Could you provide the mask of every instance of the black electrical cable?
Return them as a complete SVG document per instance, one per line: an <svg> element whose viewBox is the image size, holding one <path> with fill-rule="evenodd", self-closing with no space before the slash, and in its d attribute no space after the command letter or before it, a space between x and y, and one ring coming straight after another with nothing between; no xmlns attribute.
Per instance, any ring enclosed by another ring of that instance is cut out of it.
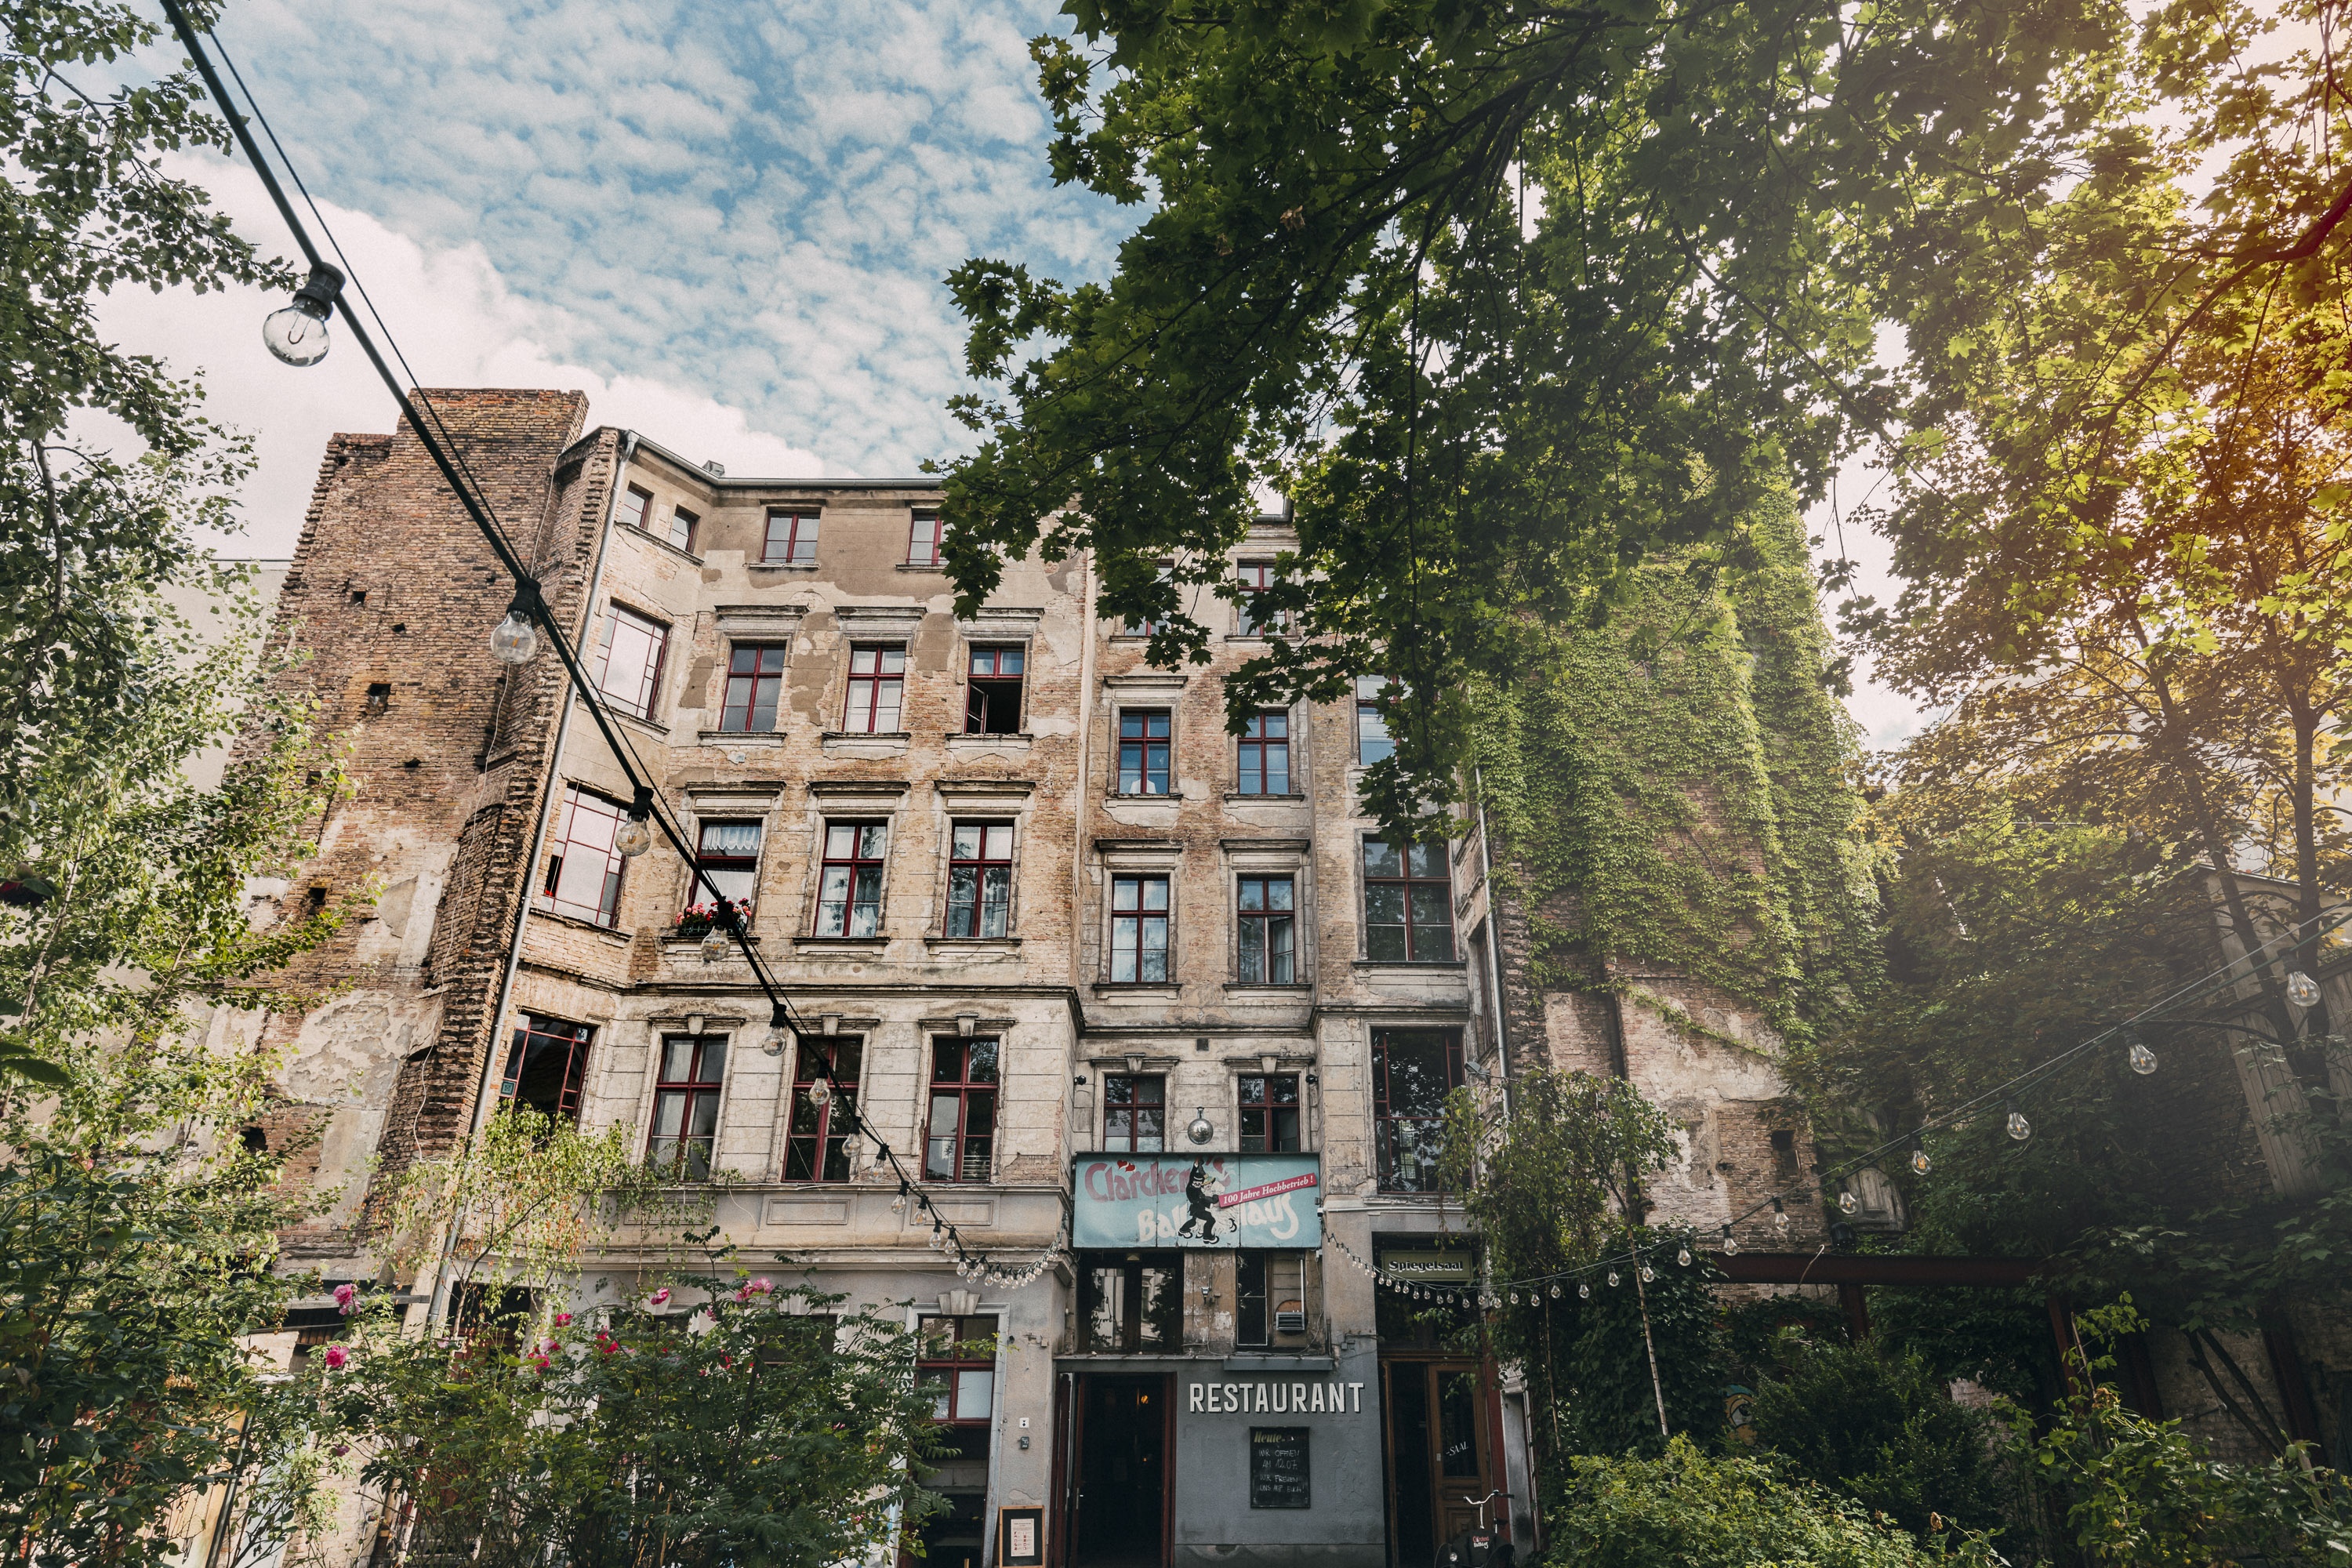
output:
<svg viewBox="0 0 2352 1568"><path fill-rule="evenodd" d="M827 1080L836 1079L836 1063L782 994L749 941L739 914L702 866L606 710L530 572L522 564L459 460L444 446L446 432L436 414L428 426L402 378L395 377L373 338L338 293L341 316L452 491L518 586L514 605L538 624L564 668L569 687L588 711L632 788L652 803L647 815L713 900L717 919L745 961L772 1009L772 1024L791 1029L797 1047ZM314 268L327 265L232 100L178 0L162 0L164 12L304 257ZM849 1136L865 1136L906 1189L916 1191L927 1213L931 1206L897 1153L855 1108L845 1101ZM986 1260L968 1251L953 1225L943 1225L942 1232L961 1264L984 1268ZM284 155L277 138L248 91L251 116Z"/></svg>

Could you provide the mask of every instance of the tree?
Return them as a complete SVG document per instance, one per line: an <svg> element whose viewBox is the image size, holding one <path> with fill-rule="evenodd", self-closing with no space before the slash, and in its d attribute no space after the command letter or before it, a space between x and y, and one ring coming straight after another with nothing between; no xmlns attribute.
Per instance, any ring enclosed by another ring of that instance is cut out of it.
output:
<svg viewBox="0 0 2352 1568"><path fill-rule="evenodd" d="M304 1004L270 983L290 957L331 934L346 910L328 907L257 927L247 910L247 879L278 873L316 853L307 836L341 779L299 709L253 709L262 693L237 678L241 651L230 648L190 670L154 676L154 700L78 755L51 759L29 774L18 811L0 821L0 854L54 893L31 907L0 907L0 989L15 1005L4 1037L21 1055L61 1065L46 1091L0 1085L0 1536L12 1561L33 1564L161 1562L173 1548L158 1523L228 1460L257 1389L240 1336L278 1328L294 1280L273 1270L279 1230L305 1216L314 1199L279 1186L292 1142L258 1146L240 1134L270 1107L275 1058L247 1045L238 1017ZM254 741L217 790L192 788L181 774L192 756L242 725Z"/></svg>
<svg viewBox="0 0 2352 1568"><path fill-rule="evenodd" d="M203 417L199 384L173 376L160 359L112 343L96 321L100 298L120 286L209 288L291 280L284 266L260 258L193 184L163 172L163 155L202 147L227 150L228 127L205 110L194 73L184 69L141 86L115 85L110 79L160 37L156 24L131 6L96 0L12 6L0 34L0 142L7 156L0 187L0 809L16 809L37 780L102 754L89 742L106 730L133 729L185 651L157 587L187 579L221 589L199 543L203 533L235 529L234 489L249 465L247 443ZM119 418L143 450L125 457L75 431L86 413ZM197 5L199 25L208 25L215 6Z"/></svg>
<svg viewBox="0 0 2352 1568"><path fill-rule="evenodd" d="M1643 1176L1664 1168L1675 1146L1672 1123L1625 1080L1543 1068L1515 1079L1508 1111L1492 1127L1467 1089L1450 1097L1440 1169L1486 1243L1489 1266L1498 1279L1528 1279L1612 1260L1557 1294L1543 1287L1511 1291L1487 1320L1495 1352L1525 1367L1539 1399L1538 1438L1555 1452L1657 1453L1672 1429L1711 1433L1720 1424L1722 1379L1717 1374L1710 1269L1686 1250L1687 1235L1641 1225ZM1694 1262L1667 1265L1679 1252Z"/></svg>
<svg viewBox="0 0 2352 1568"><path fill-rule="evenodd" d="M1077 37L1033 44L1055 126L1055 176L1148 210L1107 282L1062 285L1003 261L971 260L950 279L969 325L968 368L992 388L957 405L982 442L947 475L947 559L965 604L980 603L1011 557L1094 551L1106 614L1156 623L1155 660L1204 658L1203 596L1238 597L1222 564L1270 484L1290 499L1299 536L1263 606L1294 621L1228 688L1234 711L1294 694L1339 697L1351 673L1383 669L1400 682L1397 759L1371 779L1380 813L1396 824L1449 798L1469 724L1459 696L1467 672L1506 673L1539 654L1525 630L1592 621L1658 546L1735 548L1759 500L1789 481L1815 495L1856 433L1892 429L1904 388L1874 361L1878 326L1913 315L1898 289L1955 246L1998 253L2008 237L1962 214L2076 184L2075 154L2136 105L2111 68L2130 25L2122 6L2066 1L1852 8L1810 0L1723 7L1428 1L1339 8L1268 0L1075 4Z"/></svg>
<svg viewBox="0 0 2352 1568"><path fill-rule="evenodd" d="M919 1486L918 1461L927 1454L930 1394L915 1384L913 1335L873 1308L837 1318L841 1300L800 1285L697 1274L679 1277L659 1297L672 1306L691 1292L708 1304L664 1315L640 1300L541 1318L528 1340L510 1350L486 1337L467 1344L405 1333L389 1321L372 1324L352 1342L340 1367L319 1363L316 1389L337 1440L360 1448L359 1478L403 1507L410 1556L456 1550L488 1565L541 1563L551 1547L571 1563L791 1564L804 1568L875 1559L934 1505Z"/></svg>

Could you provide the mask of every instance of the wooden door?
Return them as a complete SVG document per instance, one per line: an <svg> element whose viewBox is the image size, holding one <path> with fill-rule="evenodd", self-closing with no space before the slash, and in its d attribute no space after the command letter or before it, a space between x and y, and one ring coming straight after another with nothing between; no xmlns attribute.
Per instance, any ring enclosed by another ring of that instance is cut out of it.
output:
<svg viewBox="0 0 2352 1568"><path fill-rule="evenodd" d="M1498 1534L1507 1533L1508 1509L1496 1493L1499 1466L1491 1418L1492 1391L1477 1363L1469 1360L1395 1358L1384 1361L1384 1410L1391 1488L1391 1561L1394 1568L1423 1568L1443 1541L1482 1523Z"/></svg>

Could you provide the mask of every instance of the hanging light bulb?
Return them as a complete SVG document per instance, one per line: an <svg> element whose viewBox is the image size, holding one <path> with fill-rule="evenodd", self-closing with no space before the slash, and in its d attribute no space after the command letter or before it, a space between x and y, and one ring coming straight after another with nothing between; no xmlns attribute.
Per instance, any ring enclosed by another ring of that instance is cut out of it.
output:
<svg viewBox="0 0 2352 1568"><path fill-rule="evenodd" d="M1926 1176L1930 1172L1932 1163L1922 1142L1915 1141L1914 1147L1910 1159L1911 1168L1916 1175Z"/></svg>
<svg viewBox="0 0 2352 1568"><path fill-rule="evenodd" d="M520 666L532 660L538 649L539 637L533 621L541 605L537 581L526 577L518 583L505 617L491 632L490 644L494 658L509 666Z"/></svg>
<svg viewBox="0 0 2352 1568"><path fill-rule="evenodd" d="M1857 1195L1850 1190L1841 1192L1838 1203L1838 1206L1842 1214L1850 1215L1857 1213L1860 1205Z"/></svg>
<svg viewBox="0 0 2352 1568"><path fill-rule="evenodd" d="M1679 1267L1688 1268L1692 1261L1692 1255L1686 1244L1679 1249L1676 1258Z"/></svg>
<svg viewBox="0 0 2352 1568"><path fill-rule="evenodd" d="M2032 1130L2030 1121L2023 1114L2012 1106L2007 1111L2005 1122L2008 1136L2013 1140L2022 1142L2031 1138Z"/></svg>
<svg viewBox="0 0 2352 1568"><path fill-rule="evenodd" d="M1520 1304L1520 1292L1514 1290L1509 1293L1510 1305L1517 1306Z"/></svg>
<svg viewBox="0 0 2352 1568"><path fill-rule="evenodd" d="M1638 1269L1639 1279L1645 1284L1654 1282L1655 1277L1654 1269L1645 1261Z"/></svg>
<svg viewBox="0 0 2352 1568"><path fill-rule="evenodd" d="M895 1214L903 1213L905 1206L905 1201L903 1197L894 1197L888 1205L891 1212Z"/></svg>
<svg viewBox="0 0 2352 1568"><path fill-rule="evenodd" d="M2297 971L2290 973L2285 984L2285 992L2288 1001L2297 1007L2307 1009L2320 1002L2322 993L2319 984L2306 973Z"/></svg>
<svg viewBox="0 0 2352 1568"><path fill-rule="evenodd" d="M1739 1243L1729 1227L1726 1226L1721 1245L1721 1250L1725 1256L1736 1256L1739 1249Z"/></svg>
<svg viewBox="0 0 2352 1568"><path fill-rule="evenodd" d="M811 1084L807 1091L808 1101L814 1107L821 1110L828 1105L833 1097L833 1091L827 1079L820 1075Z"/></svg>
<svg viewBox="0 0 2352 1568"><path fill-rule="evenodd" d="M1578 1289L1580 1300L1589 1300L1591 1296L1591 1287L1589 1281L1580 1281Z"/></svg>
<svg viewBox="0 0 2352 1568"><path fill-rule="evenodd" d="M636 787L635 795L625 820L615 835L614 847L622 857L635 858L650 850L654 839L649 819L653 801L653 790L648 786L640 785ZM499 630L506 630L503 622Z"/></svg>
<svg viewBox="0 0 2352 1568"><path fill-rule="evenodd" d="M2134 1033L2127 1032L2126 1037L2128 1041L2127 1062L2133 1071L2141 1076L2152 1074L2158 1065L2156 1054Z"/></svg>
<svg viewBox="0 0 2352 1568"><path fill-rule="evenodd" d="M1606 1284L1612 1289L1617 1288L1620 1283L1620 1275L1612 1268L1606 1276Z"/></svg>
<svg viewBox="0 0 2352 1568"><path fill-rule="evenodd" d="M298 289L291 304L266 316L263 325L264 343L270 353L282 362L299 368L313 364L325 357L331 345L327 324L345 279L339 269L324 263L314 263L305 282Z"/></svg>
<svg viewBox="0 0 2352 1568"><path fill-rule="evenodd" d="M1550 1299L1556 1300L1560 1299L1562 1294L1561 1288L1558 1282L1554 1282L1549 1286L1549 1294Z"/></svg>
<svg viewBox="0 0 2352 1568"><path fill-rule="evenodd" d="M784 1006L780 1002L772 1007L772 1020L762 1045L763 1053L772 1058L781 1056L792 1041L792 1033Z"/></svg>
<svg viewBox="0 0 2352 1568"><path fill-rule="evenodd" d="M1772 1206L1774 1213L1773 1223L1777 1230L1784 1236L1790 1230L1791 1220L1785 1208L1783 1200L1776 1195L1772 1200Z"/></svg>
<svg viewBox="0 0 2352 1568"><path fill-rule="evenodd" d="M713 964L724 962L730 957L732 944L725 929L715 922L706 933L699 946L699 955L705 964Z"/></svg>

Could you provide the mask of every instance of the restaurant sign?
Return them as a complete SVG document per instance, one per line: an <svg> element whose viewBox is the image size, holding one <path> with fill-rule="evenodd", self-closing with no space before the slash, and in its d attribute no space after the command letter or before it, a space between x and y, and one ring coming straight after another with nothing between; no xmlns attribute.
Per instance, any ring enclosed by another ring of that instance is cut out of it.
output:
<svg viewBox="0 0 2352 1568"><path fill-rule="evenodd" d="M1078 1247L1220 1247L1312 1248L1321 1246L1319 1155L1290 1154L1081 1154L1075 1159L1073 1240Z"/></svg>

